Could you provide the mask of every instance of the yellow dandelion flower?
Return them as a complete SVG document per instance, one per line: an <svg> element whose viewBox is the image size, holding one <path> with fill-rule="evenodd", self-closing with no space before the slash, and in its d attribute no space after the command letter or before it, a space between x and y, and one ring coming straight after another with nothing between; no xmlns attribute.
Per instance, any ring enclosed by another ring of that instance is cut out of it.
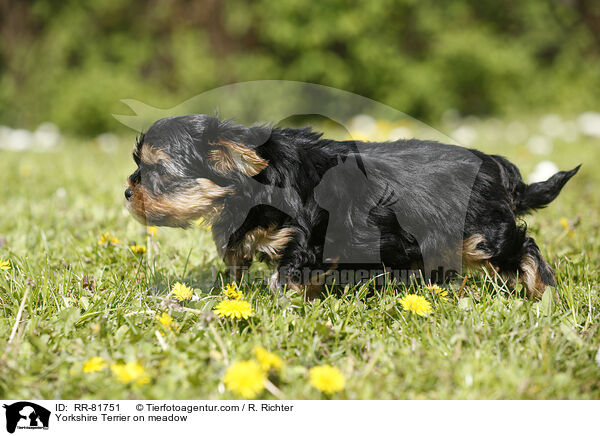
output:
<svg viewBox="0 0 600 436"><path fill-rule="evenodd" d="M158 228L157 226L148 226L146 230L147 230L148 235L152 237L153 238L155 238L157 234Z"/></svg>
<svg viewBox="0 0 600 436"><path fill-rule="evenodd" d="M272 368L276 370L281 369L283 363L281 358L273 353L260 346L256 346L254 349L254 353L256 358L263 370L267 371Z"/></svg>
<svg viewBox="0 0 600 436"><path fill-rule="evenodd" d="M320 391L327 394L331 394L343 390L345 386L345 378L339 369L336 368L329 365L315 366L309 372L309 376L311 385Z"/></svg>
<svg viewBox="0 0 600 436"><path fill-rule="evenodd" d="M421 316L425 316L432 312L431 304L427 299L419 295L413 294L408 294L399 300L404 310L409 311Z"/></svg>
<svg viewBox="0 0 600 436"><path fill-rule="evenodd" d="M447 300L448 292L448 291L442 288L436 284L432 284L434 285L429 285L425 287L425 290L435 295L441 300Z"/></svg>
<svg viewBox="0 0 600 436"><path fill-rule="evenodd" d="M264 388L266 380L266 373L256 361L249 360L235 363L228 368L223 378L226 389L247 399L254 399Z"/></svg>
<svg viewBox="0 0 600 436"><path fill-rule="evenodd" d="M135 382L139 385L147 384L150 380L148 376L145 371L144 367L137 362L133 361L124 364L115 364L111 365L111 370L120 382L125 383Z"/></svg>
<svg viewBox="0 0 600 436"><path fill-rule="evenodd" d="M159 316L157 314L156 318L161 325L165 327L170 328L173 324L173 319L168 313L164 312Z"/></svg>
<svg viewBox="0 0 600 436"><path fill-rule="evenodd" d="M130 250L135 254L138 255L144 254L146 252L146 248L144 245L132 244L134 245L129 245Z"/></svg>
<svg viewBox="0 0 600 436"><path fill-rule="evenodd" d="M10 262L7 260L2 259L4 258L0 258L0 270L7 271L11 269Z"/></svg>
<svg viewBox="0 0 600 436"><path fill-rule="evenodd" d="M574 237L575 235L574 229L575 227L574 225L573 227L566 217L561 217L559 221L561 225L564 229L568 231L568 236L570 237Z"/></svg>
<svg viewBox="0 0 600 436"><path fill-rule="evenodd" d="M90 373L102 371L106 365L105 360L100 357L93 357L88 360L84 362L82 369L83 373Z"/></svg>
<svg viewBox="0 0 600 436"><path fill-rule="evenodd" d="M240 299L243 297L243 293L241 291L237 290L237 286L234 282L233 284L228 284L226 285L226 289L223 291L224 295L233 300Z"/></svg>
<svg viewBox="0 0 600 436"><path fill-rule="evenodd" d="M178 282L174 284L172 288L172 292L176 299L180 301L191 299L193 295L193 289L179 282Z"/></svg>
<svg viewBox="0 0 600 436"><path fill-rule="evenodd" d="M98 241L97 241L99 245L111 244L115 245L120 244L120 240L118 238L111 236L109 232L107 232L102 235L101 236Z"/></svg>
<svg viewBox="0 0 600 436"><path fill-rule="evenodd" d="M254 315L254 311L250 303L244 300L231 300L227 299L220 302L213 311L217 315L224 317L234 318L239 319L241 318L248 319L249 317Z"/></svg>

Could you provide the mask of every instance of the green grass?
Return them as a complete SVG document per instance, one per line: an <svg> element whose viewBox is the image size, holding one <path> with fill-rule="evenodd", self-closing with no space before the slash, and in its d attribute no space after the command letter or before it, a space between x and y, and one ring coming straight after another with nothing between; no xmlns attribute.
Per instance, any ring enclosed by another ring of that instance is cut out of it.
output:
<svg viewBox="0 0 600 436"><path fill-rule="evenodd" d="M0 257L10 260L12 268L0 274L0 395L4 398L107 398L116 399L155 398L200 399L237 398L225 390L221 381L228 364L253 357L252 348L260 344L284 359L285 368L269 378L286 399L327 398L309 385L308 370L315 365L332 364L346 375L346 388L331 398L366 399L455 399L600 398L600 368L595 359L599 344L600 264L599 213L600 145L588 138L569 144L557 142L550 158L565 170L583 161L583 168L551 206L526 219L531 231L556 271L558 299L547 298L540 302L524 299L483 275L470 275L462 294L451 293L447 302L430 297L434 311L429 317L411 316L401 310L397 299L411 290L392 285L367 297L367 287L349 289L308 303L300 296L289 293L277 298L268 293L263 283L246 283L241 288L257 313L245 322L216 319L210 310L221 300L221 286L212 273L223 268L206 229L160 229L145 256L137 257L127 249L128 242L146 243L145 229L124 212L122 200L123 181L133 168L130 153L132 138L126 138L115 154L104 154L93 142L69 143L55 153L0 153ZM139 361L151 380L144 385L120 383L109 370L84 374L81 363L97 355L111 363ZM481 122L479 149L508 155L527 175L541 158L530 154L524 146L500 147L501 141L485 140L487 124ZM195 286L199 299L183 304L201 314L163 306L163 298L177 280ZM164 309L174 317L177 327L166 332L155 319ZM105 231L121 239L122 245L105 248L96 242ZM562 216L573 222L581 220L573 235L568 235L559 222ZM260 398L274 398L273 393L265 390ZM155 332L163 331L162 345ZM16 324L20 305L24 308Z"/></svg>

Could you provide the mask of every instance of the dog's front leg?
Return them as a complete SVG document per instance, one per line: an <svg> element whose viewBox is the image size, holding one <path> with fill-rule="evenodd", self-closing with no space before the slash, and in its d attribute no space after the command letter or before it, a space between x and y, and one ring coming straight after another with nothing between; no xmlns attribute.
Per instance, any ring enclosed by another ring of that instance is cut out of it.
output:
<svg viewBox="0 0 600 436"><path fill-rule="evenodd" d="M317 296L323 288L323 274L319 274L319 255L316 248L309 245L307 236L303 231L297 231L295 236L287 245L279 261L277 269L270 279L269 288L272 293L277 294L282 287L305 293L307 299L311 299Z"/></svg>
<svg viewBox="0 0 600 436"><path fill-rule="evenodd" d="M238 249L228 248L223 256L223 260L226 266L227 271L230 276L233 277L236 282L239 282L242 278L243 274L248 270L252 262L252 258L240 248Z"/></svg>

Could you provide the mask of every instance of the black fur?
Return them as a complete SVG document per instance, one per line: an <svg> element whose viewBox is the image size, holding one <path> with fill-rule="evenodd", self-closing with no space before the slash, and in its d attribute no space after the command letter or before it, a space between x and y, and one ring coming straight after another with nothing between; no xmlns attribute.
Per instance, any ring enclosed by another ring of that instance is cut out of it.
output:
<svg viewBox="0 0 600 436"><path fill-rule="evenodd" d="M358 262L346 264L323 257L335 213L346 239L335 242L340 256L355 255L357 250L374 250L368 242L378 236L377 253L363 253L376 255L386 267L403 270L424 268L428 256L447 256L447 241L457 233L456 210L465 209L464 224L460 223L460 241L479 234L483 238L476 248L482 259L491 264L499 273L509 277L525 274L523 263L527 254L537 263L537 274L545 285L555 285L554 274L541 255L539 249L524 227L517 224L517 216L550 203L579 168L556 174L546 181L529 185L525 184L518 169L505 158L430 141L411 139L385 143L359 143L324 139L310 129L271 128L267 126L246 127L205 115L191 115L158 120L138 142L136 156L145 144L164 151L173 160L166 165L145 166L135 157L139 167L129 179L131 185L144 184L157 196L168 196L187 187L199 178L207 178L217 185L230 188L230 192L223 200L219 215L212 225L213 236L219 252L224 255L242 246L245 237L254 229L293 228L293 236L277 256L269 258L277 264L279 284L307 282L304 271L325 271L331 269L370 269L375 265ZM211 152L222 141L242 144L269 164L251 178L240 170L223 175L210 160ZM360 185L355 182L358 172L337 165L355 158L358 171L368 174L369 184ZM318 192L328 172L336 169L335 183L327 182L323 192ZM247 267L252 261L252 253L246 255L235 266ZM424 230L419 236L406 224L419 222ZM470 179L467 171L476 168ZM535 295L541 293L539 289L529 291Z"/></svg>

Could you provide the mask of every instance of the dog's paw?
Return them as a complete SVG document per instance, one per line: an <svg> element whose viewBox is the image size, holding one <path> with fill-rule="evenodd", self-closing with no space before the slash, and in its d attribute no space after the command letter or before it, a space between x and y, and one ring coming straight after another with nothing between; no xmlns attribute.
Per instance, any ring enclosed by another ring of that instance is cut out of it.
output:
<svg viewBox="0 0 600 436"><path fill-rule="evenodd" d="M275 271L270 277L268 282L269 292L274 295L278 296L284 289L302 293L305 292L302 285L291 280L287 274L284 275L279 272L281 271Z"/></svg>
<svg viewBox="0 0 600 436"><path fill-rule="evenodd" d="M273 295L279 295L280 291L282 287L279 280L279 272L275 271L270 277L268 281L268 286L269 292Z"/></svg>

